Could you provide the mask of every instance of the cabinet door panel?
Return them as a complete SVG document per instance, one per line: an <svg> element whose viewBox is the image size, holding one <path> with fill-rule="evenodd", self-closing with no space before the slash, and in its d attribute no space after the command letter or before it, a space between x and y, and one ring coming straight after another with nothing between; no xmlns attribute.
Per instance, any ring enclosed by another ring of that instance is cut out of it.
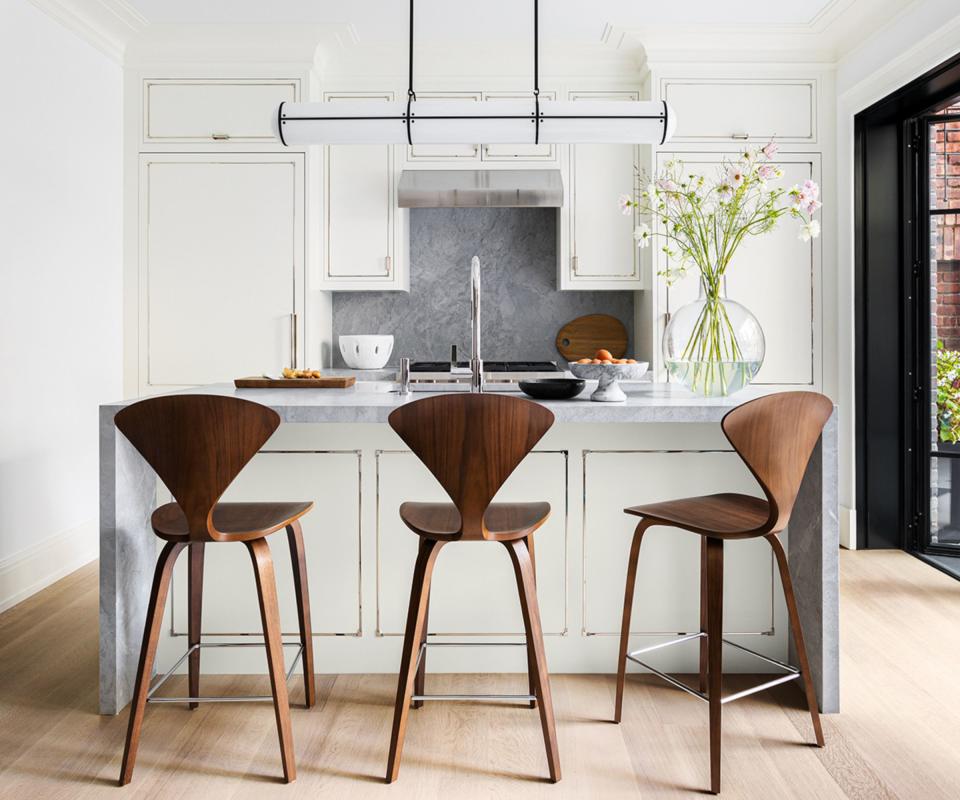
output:
<svg viewBox="0 0 960 800"><path fill-rule="evenodd" d="M622 513L625 506L725 491L761 495L759 488L735 452L594 452L585 454L584 587L584 628L587 633L613 634L619 632L628 555L637 518ZM654 527L645 534L640 556L632 624L634 633L672 633L699 631L699 590L700 536L674 528ZM725 553L724 629L743 633L765 631L771 628L771 549L763 539L727 543Z"/></svg>
<svg viewBox="0 0 960 800"><path fill-rule="evenodd" d="M480 150L479 144L415 144L408 147L408 161L473 161L478 159ZM420 92L417 98L435 100L480 101L481 93L456 92L452 93Z"/></svg>
<svg viewBox="0 0 960 800"><path fill-rule="evenodd" d="M143 157L141 179L141 346L141 383L148 387L204 384L277 370L290 362L290 322L303 269L303 156L191 156L159 155Z"/></svg>
<svg viewBox="0 0 960 800"><path fill-rule="evenodd" d="M334 145L325 147L324 194L325 220L325 274L328 280L365 280L382 283L390 280L393 272L394 242L395 192L393 168L393 148L381 145ZM378 94L327 94L324 99L341 102L376 99L393 100L392 93Z"/></svg>
<svg viewBox="0 0 960 800"><path fill-rule="evenodd" d="M513 569L506 548L494 542L455 542L445 546L434 569L430 616L430 632L475 635L524 633ZM449 501L438 484L417 458L409 453L381 452L378 465L378 546L380 571L378 586L378 630L385 634L403 634L419 538L401 523L397 510L403 500L435 502ZM495 501L549 501L552 507L552 517L535 534L538 594L545 633L563 633L566 628L566 454L555 452L536 452L523 462L500 492Z"/></svg>
<svg viewBox="0 0 960 800"><path fill-rule="evenodd" d="M484 144L482 150L482 161L556 161L556 147L552 144ZM534 106L534 99L531 92L493 92L484 94L484 101L509 100L529 100L531 105L531 113ZM540 92L541 100L556 100L556 92Z"/></svg>
<svg viewBox="0 0 960 800"><path fill-rule="evenodd" d="M673 108L677 115L677 128L674 141L720 140L744 137L751 141L765 142L774 137L781 141L812 142L816 140L816 84L814 80L801 81L773 80L765 81L735 80L712 81L706 80L665 80L662 85L662 96Z"/></svg>
<svg viewBox="0 0 960 800"><path fill-rule="evenodd" d="M746 306L759 320L766 339L766 357L754 383L812 385L815 381L815 348L814 333L818 310L815 293L819 291L817 255L820 240L804 243L798 240L799 224L795 219L782 218L774 231L761 236L747 237L736 252L727 273L728 297ZM691 270L686 277L668 288L668 310L673 312L697 296L699 279L696 270ZM783 185L788 187L818 176L813 161L777 159L777 163L784 169ZM685 157L684 162L691 172L712 177L719 166L717 158L697 154ZM669 158L670 154L660 154L660 164Z"/></svg>
<svg viewBox="0 0 960 800"><path fill-rule="evenodd" d="M633 235L636 220L633 215L617 214L616 204L619 194L633 195L639 148L633 145L582 144L570 146L570 270L572 283L592 281L609 284L609 288L640 288L640 261ZM637 100L639 94L631 92L607 93L570 93L570 99Z"/></svg>
<svg viewBox="0 0 960 800"><path fill-rule="evenodd" d="M359 472L356 452L315 453L263 452L256 455L224 495L224 502L313 500L317 506L302 519L311 603L311 621L315 634L358 634L360 630ZM205 547L203 615L203 635L230 634L262 634L262 629L255 582L249 554L243 544L214 543ZM283 632L295 635L299 632L286 531L279 531L267 538L274 561ZM174 576L174 627L179 633L187 630L187 558L180 557Z"/></svg>
<svg viewBox="0 0 960 800"><path fill-rule="evenodd" d="M270 126L281 102L296 102L299 92L299 81L169 80L145 80L144 85L144 141L149 142L209 142L222 135L230 141L259 142L277 141Z"/></svg>

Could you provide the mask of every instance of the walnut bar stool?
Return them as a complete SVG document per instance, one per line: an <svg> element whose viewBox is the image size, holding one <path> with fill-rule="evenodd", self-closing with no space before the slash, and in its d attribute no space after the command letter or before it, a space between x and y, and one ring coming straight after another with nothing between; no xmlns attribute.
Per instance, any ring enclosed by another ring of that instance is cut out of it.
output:
<svg viewBox="0 0 960 800"><path fill-rule="evenodd" d="M767 500L739 494L719 494L663 502L629 508L624 512L641 518L634 535L629 558L621 634L614 719L618 724L621 719L626 663L628 659L642 665L679 688L709 702L711 793L719 793L721 781L721 712L723 704L790 680L802 678L818 747L825 745L786 554L777 534L786 528L811 454L832 411L832 401L820 394L808 392L787 392L768 396L740 405L722 419L723 432L759 483ZM787 674L764 684L721 698L722 670L723 559L725 540L745 539L763 536L771 545L778 565L787 604L791 630L800 665L799 670L730 642L726 642L787 670ZM671 526L701 535L701 610L700 633L628 653L629 632L639 552L644 533L654 525ZM693 639L700 640L700 685L697 691L638 660L639 654Z"/></svg>
<svg viewBox="0 0 960 800"><path fill-rule="evenodd" d="M300 518L313 508L313 502L231 503L216 502L281 423L277 413L259 404L236 398L200 395L177 395L144 400L119 411L114 423L153 468L177 501L158 507L150 518L154 532L165 544L158 559L150 595L119 783L128 784L132 778L146 703L151 702L187 702L192 710L200 702L230 701L238 699L272 701L275 708L284 778L287 783L296 778L288 696L287 682L302 657L307 708L316 704L308 586ZM212 542L242 542L250 552L258 591L272 693L265 697L227 698L198 696L201 647L248 646L227 644L208 645L201 642L201 603L205 544ZM163 609L176 559L184 548L189 548L188 652L151 688L151 677L163 616ZM285 527L291 555L300 629L299 648L289 672L285 672L274 568L266 536ZM160 698L151 696L184 660L188 659L189 698Z"/></svg>
<svg viewBox="0 0 960 800"><path fill-rule="evenodd" d="M398 509L402 520L420 539L410 599L397 692L386 779L389 784L397 779L411 700L417 708L426 700L492 699L528 701L539 709L551 782L561 779L554 715L536 592L532 534L549 518L550 506L545 502L517 503L491 503L499 488L554 423L554 414L542 406L524 399L494 394L461 394L427 398L400 407L390 414L389 424L439 481L453 503L404 502ZM427 622L431 577L438 553L450 541L499 541L507 549L515 571L525 629L530 691L526 696L424 695Z"/></svg>

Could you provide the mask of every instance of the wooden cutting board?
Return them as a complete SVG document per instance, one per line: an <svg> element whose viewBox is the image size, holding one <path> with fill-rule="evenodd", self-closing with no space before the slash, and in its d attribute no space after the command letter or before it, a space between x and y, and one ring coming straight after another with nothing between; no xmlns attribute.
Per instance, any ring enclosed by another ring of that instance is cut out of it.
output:
<svg viewBox="0 0 960 800"><path fill-rule="evenodd" d="M282 388L286 389L309 388L347 388L354 385L356 381L355 376L331 376L316 378L306 378L276 379L259 376L245 377L234 379L235 388Z"/></svg>
<svg viewBox="0 0 960 800"><path fill-rule="evenodd" d="M556 348L567 361L574 361L584 358L593 358L598 349L607 349L615 359L625 357L628 344L628 332L620 320L612 316L604 314L590 314L573 320L562 327L556 337Z"/></svg>

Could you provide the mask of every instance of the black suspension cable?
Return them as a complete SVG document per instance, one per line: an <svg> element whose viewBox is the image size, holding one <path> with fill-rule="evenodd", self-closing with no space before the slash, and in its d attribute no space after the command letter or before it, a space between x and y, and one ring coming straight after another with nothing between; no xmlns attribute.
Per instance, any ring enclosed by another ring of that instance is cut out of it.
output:
<svg viewBox="0 0 960 800"><path fill-rule="evenodd" d="M409 31L409 43L408 84L408 92L407 109L405 117L405 121L407 130L408 144L412 146L412 104L416 99L416 95L413 87L414 53L414 0L410 0Z"/></svg>
<svg viewBox="0 0 960 800"><path fill-rule="evenodd" d="M538 0L534 0L534 72L535 126L535 144L539 144L539 132L541 117L539 102L539 25Z"/></svg>

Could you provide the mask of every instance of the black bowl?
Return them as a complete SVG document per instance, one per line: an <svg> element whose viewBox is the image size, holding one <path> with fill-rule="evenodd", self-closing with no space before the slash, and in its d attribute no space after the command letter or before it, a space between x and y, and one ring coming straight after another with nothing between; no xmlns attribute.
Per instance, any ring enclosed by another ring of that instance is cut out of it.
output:
<svg viewBox="0 0 960 800"><path fill-rule="evenodd" d="M561 400L574 398L584 390L586 384L586 380L575 378L550 378L544 379L519 381L519 388L526 394L536 399L555 400Z"/></svg>

